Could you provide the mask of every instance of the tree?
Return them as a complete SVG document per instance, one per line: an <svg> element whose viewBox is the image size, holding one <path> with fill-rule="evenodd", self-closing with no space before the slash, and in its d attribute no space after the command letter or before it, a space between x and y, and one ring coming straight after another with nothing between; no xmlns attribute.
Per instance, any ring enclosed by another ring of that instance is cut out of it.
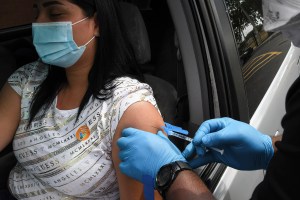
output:
<svg viewBox="0 0 300 200"><path fill-rule="evenodd" d="M256 43L259 44L261 43L261 40L257 26L262 23L263 18L262 17L262 0L225 0L225 2L227 6L229 15L231 20L235 35L235 37L238 43L242 43L245 38L243 31L250 25L252 25L254 32Z"/></svg>

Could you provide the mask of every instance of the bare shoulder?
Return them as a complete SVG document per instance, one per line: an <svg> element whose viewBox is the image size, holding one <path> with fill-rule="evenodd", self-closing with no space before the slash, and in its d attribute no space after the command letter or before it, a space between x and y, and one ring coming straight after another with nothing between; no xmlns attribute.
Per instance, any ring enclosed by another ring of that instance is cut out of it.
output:
<svg viewBox="0 0 300 200"><path fill-rule="evenodd" d="M3 87L0 92L0 108L2 111L10 108L10 106L13 106L15 108L20 107L20 104L21 98L12 88L7 82Z"/></svg>
<svg viewBox="0 0 300 200"><path fill-rule="evenodd" d="M156 129L164 125L162 117L159 111L155 106L148 102L141 101L133 104L125 111L119 123L122 128L132 127L142 129L146 131L153 132L153 131L157 132Z"/></svg>

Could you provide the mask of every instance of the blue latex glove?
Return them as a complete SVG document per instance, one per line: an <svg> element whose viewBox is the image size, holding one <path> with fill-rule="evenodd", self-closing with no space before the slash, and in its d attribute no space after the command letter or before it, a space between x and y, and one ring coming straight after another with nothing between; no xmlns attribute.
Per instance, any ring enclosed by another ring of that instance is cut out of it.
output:
<svg viewBox="0 0 300 200"><path fill-rule="evenodd" d="M160 131L156 134L154 134L136 129L132 128L127 128L122 131L122 137L118 139L117 144L120 150L119 155L121 160L120 167L121 172L134 179L141 182L143 181L143 176L148 175L155 178L157 173L162 166L170 163L176 161L187 161L182 155L179 149Z"/></svg>
<svg viewBox="0 0 300 200"><path fill-rule="evenodd" d="M214 119L206 121L199 128L193 140L182 153L187 159L192 157L195 153L199 156L188 161L193 168L196 168L206 164L214 162L223 163L228 166L241 170L249 170L266 169L274 153L271 137L261 133L251 126L245 123L228 118L222 118L218 119ZM212 147L224 150L223 154L211 149Z"/></svg>

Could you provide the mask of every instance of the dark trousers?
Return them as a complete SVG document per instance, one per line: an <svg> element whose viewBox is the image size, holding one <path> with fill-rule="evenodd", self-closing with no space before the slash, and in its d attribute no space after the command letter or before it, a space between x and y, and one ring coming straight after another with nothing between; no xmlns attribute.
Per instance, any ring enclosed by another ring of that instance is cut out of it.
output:
<svg viewBox="0 0 300 200"><path fill-rule="evenodd" d="M0 200L16 200L10 193L8 189L1 189L0 192Z"/></svg>

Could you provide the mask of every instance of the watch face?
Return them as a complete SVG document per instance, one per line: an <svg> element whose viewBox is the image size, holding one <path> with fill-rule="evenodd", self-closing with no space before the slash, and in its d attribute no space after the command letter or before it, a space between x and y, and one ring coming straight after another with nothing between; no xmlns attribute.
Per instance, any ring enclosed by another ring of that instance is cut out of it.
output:
<svg viewBox="0 0 300 200"><path fill-rule="evenodd" d="M157 186L162 187L168 183L171 179L172 173L172 166L168 165L161 168L161 169L158 173L156 182L157 184Z"/></svg>

